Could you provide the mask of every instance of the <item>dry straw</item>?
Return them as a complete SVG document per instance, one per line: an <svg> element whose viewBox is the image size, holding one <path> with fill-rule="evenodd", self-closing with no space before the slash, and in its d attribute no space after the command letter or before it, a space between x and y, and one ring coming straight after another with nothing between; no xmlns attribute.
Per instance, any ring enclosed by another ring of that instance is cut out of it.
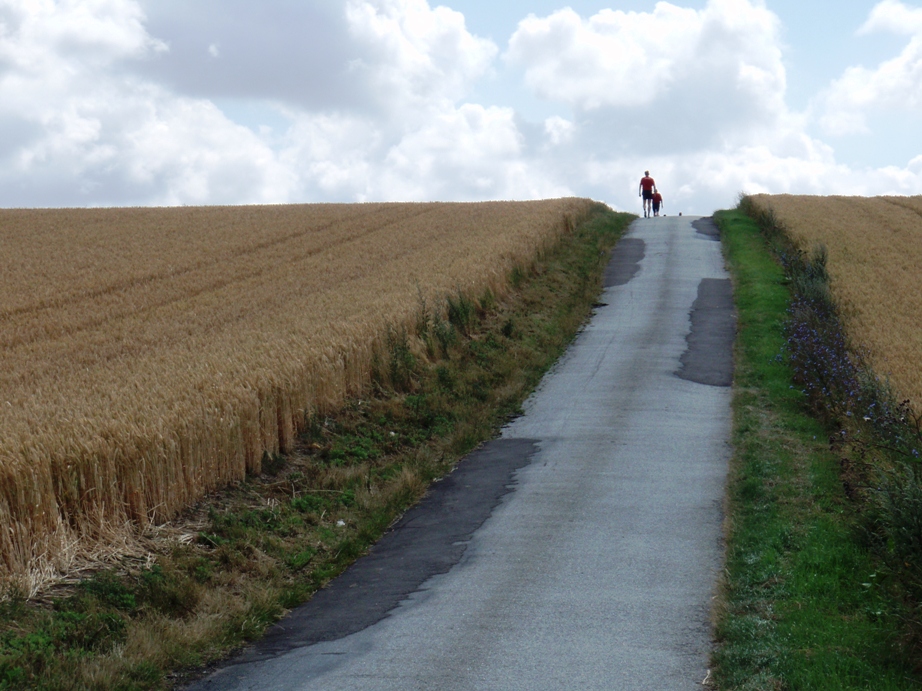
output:
<svg viewBox="0 0 922 691"><path fill-rule="evenodd" d="M539 251L590 213L590 200L565 199L530 202L325 205L89 210L0 210L0 576L32 590L43 580L72 567L75 555L122 544L136 528L171 517L207 492L260 470L263 454L285 451L307 413L336 405L368 383L374 350L389 326L412 323L421 298L431 305L460 290L476 295L488 288L501 294L512 267L530 263Z"/></svg>
<svg viewBox="0 0 922 691"><path fill-rule="evenodd" d="M910 399L917 409L922 403L922 329L920 323L922 288L919 273L922 262L922 197L825 197L782 195L756 195L751 198L757 207L771 210L801 249L808 250L820 243L828 247L828 267L834 296L843 309L849 333L857 344L869 350L873 367L878 374L889 378L897 396Z"/></svg>

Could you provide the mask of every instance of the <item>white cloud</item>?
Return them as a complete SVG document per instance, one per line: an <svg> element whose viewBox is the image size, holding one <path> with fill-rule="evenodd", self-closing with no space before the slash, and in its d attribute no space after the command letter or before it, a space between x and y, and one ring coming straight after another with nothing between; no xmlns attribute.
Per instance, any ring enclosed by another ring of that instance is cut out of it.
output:
<svg viewBox="0 0 922 691"><path fill-rule="evenodd" d="M837 162L830 147L801 135L790 136L803 140L786 153L779 153L779 142L757 143L720 150L705 150L681 156L628 156L588 162L584 173L586 181L598 190L597 196L621 208L636 212L641 208L636 186L644 169L650 170L665 198L665 213L706 214L713 210L733 206L739 193L778 193L831 195L919 194L922 187L922 156L903 169L897 166L855 168Z"/></svg>
<svg viewBox="0 0 922 691"><path fill-rule="evenodd" d="M859 35L880 31L911 35L922 33L922 8L916 8L906 5L898 0L884 0L873 7L867 21L857 30Z"/></svg>
<svg viewBox="0 0 922 691"><path fill-rule="evenodd" d="M638 154L683 156L701 150L720 150L729 145L741 145L766 136L779 127L787 128L790 116L785 105L786 76L780 45L780 21L757 0L712 0L700 11L659 1L652 12L602 11L587 19L566 8L541 19L533 15L522 21L510 40L505 60L523 70L525 82L538 97L565 105L573 112L574 133L571 139L582 155L621 157Z"/></svg>
<svg viewBox="0 0 922 691"><path fill-rule="evenodd" d="M922 188L922 156L903 167L856 169L839 163L832 148L808 134L809 114L792 113L785 104L786 79L778 19L761 0L712 0L700 11L662 2L646 13L605 10L585 19L570 9L524 19L511 38L502 61L493 42L474 36L459 13L421 0L306 0L257 4L240 0L0 0L0 204L8 206L529 198L576 194L637 211L637 180L649 168L666 195L667 211L706 212L733 204L739 190L838 193L917 192ZM913 90L915 27L904 52L890 63L901 80L889 86L882 67L857 76L877 90L864 102L859 88L849 87L851 100L823 112L853 128L898 89ZM510 84L551 102L536 122L509 107L470 101L500 71ZM910 31L922 12L890 0L875 7L861 31Z"/></svg>
<svg viewBox="0 0 922 691"><path fill-rule="evenodd" d="M11 64L24 71L39 72L60 68L67 64L86 67L106 66L115 58L141 57L151 52L166 51L166 45L149 36L143 26L144 16L137 3L127 0L0 0L4 20L0 26L0 34L4 39L0 45L0 54Z"/></svg>
<svg viewBox="0 0 922 691"><path fill-rule="evenodd" d="M461 102L476 81L488 71L499 49L491 42L475 37L466 30L463 15L443 7L430 8L425 0L351 0L346 5L349 38L361 44L362 59L350 61L348 70L365 85L371 107L287 110L294 123L285 139L280 159L298 175L305 199L366 200L482 199L540 196L541 192L558 188L541 182L543 175L529 176L522 155L522 141L513 110Z"/></svg>
<svg viewBox="0 0 922 691"><path fill-rule="evenodd" d="M386 124L355 116L302 115L291 129L281 158L299 177L303 198L360 201L387 199L412 201L535 198L573 194L572 190L549 177L541 169L540 162L529 159L524 150L525 142L512 109L466 104L456 107L447 104L441 111L428 110L426 121L398 131Z"/></svg>
<svg viewBox="0 0 922 691"><path fill-rule="evenodd" d="M207 101L179 98L150 89L129 120L123 112L117 134L117 147L130 180L156 194L155 203L168 205L183 204L279 202L289 200L296 183L296 175L279 163L274 151L249 129L231 122L215 107Z"/></svg>
<svg viewBox="0 0 922 691"><path fill-rule="evenodd" d="M573 122L558 116L553 116L546 119L544 123L544 130L548 140L552 146L559 146L571 142L573 138L575 126Z"/></svg>
<svg viewBox="0 0 922 691"><path fill-rule="evenodd" d="M522 21L510 40L507 60L524 68L526 83L542 98L563 102L584 111L607 107L649 107L671 94L691 88L705 88L712 93L717 88L737 103L740 95L774 111L779 107L785 87L785 75L778 43L779 20L762 5L742 0L712 0L701 12L659 1L652 13L603 10L586 20L567 7L543 19L532 15Z"/></svg>
<svg viewBox="0 0 922 691"><path fill-rule="evenodd" d="M376 191L380 194L395 194L398 198L420 200L433 197L468 200L542 196L548 189L535 170L531 170L522 157L523 139L515 123L512 109L467 104L436 115L424 127L407 135L389 150L383 162L384 174Z"/></svg>
<svg viewBox="0 0 922 691"><path fill-rule="evenodd" d="M525 82L538 97L567 106L573 112L564 147L547 147L545 166L564 171L568 182L622 208L637 210L637 180L649 168L675 210L704 212L732 204L739 191L764 191L825 194L917 193L922 185L918 169L897 167L856 169L839 163L831 146L807 134L811 116L790 111L785 102L786 80L779 20L760 0L712 0L698 11L659 1L651 13L604 10L587 19L566 8L545 17L531 16L519 23L504 58L522 70ZM904 30L917 20L916 11L890 1L901 14L873 13L867 27L877 29L899 21ZM548 142L559 140L559 134L548 120L543 134Z"/></svg>
<svg viewBox="0 0 922 691"><path fill-rule="evenodd" d="M368 57L363 47L351 37L345 15L345 3L326 0L300 0L296 2L253 2L245 0L136 0L146 13L146 30L169 46L169 51L138 65L134 73L175 93L193 98L267 100L308 108L368 107L367 85L349 71L350 60L357 63ZM217 47L219 60L212 53L211 46Z"/></svg>
<svg viewBox="0 0 922 691"><path fill-rule="evenodd" d="M141 0L149 16L148 30L170 46L170 51L143 66L144 75L191 97L265 99L306 110L359 110L386 117L411 100L416 108L435 99L455 100L463 97L493 61L499 49L491 42L469 33L462 14L444 7L430 7L426 0L308 0L256 3L245 0ZM218 46L221 60L212 60L206 49L210 45Z"/></svg>
<svg viewBox="0 0 922 691"><path fill-rule="evenodd" d="M879 31L911 36L909 41L898 56L880 63L876 68L870 69L863 66L851 66L820 95L814 107L819 114L819 122L825 133L835 136L870 133L866 118L870 112L905 111L922 113L922 8L913 8L895 0L885 0L874 7L865 23L859 30L859 35Z"/></svg>
<svg viewBox="0 0 922 691"><path fill-rule="evenodd" d="M165 50L164 44L146 33L138 4L124 0L33 2L3 0L3 60L7 67L0 76L0 117L5 125L0 132L0 203L13 206L141 203L163 204L284 200L289 185L284 172L273 161L272 151L252 131L228 121L211 102L178 97L157 86L131 76L125 68L135 61L153 57Z"/></svg>
<svg viewBox="0 0 922 691"><path fill-rule="evenodd" d="M371 52L371 58L351 63L352 71L369 73L369 83L380 90L387 102L429 104L434 100L456 101L466 95L475 80L484 74L498 51L493 42L473 36L466 29L463 15L443 6L431 9L426 0L349 0L345 6L351 34Z"/></svg>
<svg viewBox="0 0 922 691"><path fill-rule="evenodd" d="M229 203L284 201L291 188L291 177L275 162L273 152L252 131L228 121L212 104L198 100L177 98L155 87L135 85L130 94L127 89L99 88L80 98L71 98L51 117L43 118L39 137L18 147L3 167L2 187L7 205L66 205L138 203L154 204ZM45 186L53 190L53 199L41 200L48 196Z"/></svg>
<svg viewBox="0 0 922 691"><path fill-rule="evenodd" d="M740 173L746 166L737 152L758 147L777 162L814 154L812 140L802 136L802 118L789 112L785 104L786 75L782 59L779 19L758 0L712 0L700 11L658 1L652 12L602 11L587 19L566 8L541 19L533 15L520 22L504 57L509 64L522 68L526 83L539 97L568 106L574 118L545 121L545 137L549 144L567 142L547 149L548 167L562 171L568 181L578 180L596 196L629 210L636 206L637 182L645 169L656 170L657 182L678 202L706 211L717 206L731 204L744 180Z"/></svg>
<svg viewBox="0 0 922 691"><path fill-rule="evenodd" d="M382 156L382 131L369 118L352 115L303 114L298 116L288 133L280 156L281 160L298 178L301 198L314 201L363 201L367 197L366 191L373 178L372 164Z"/></svg>
<svg viewBox="0 0 922 691"><path fill-rule="evenodd" d="M193 40L165 24L166 39L147 32L142 5L131 0L59 1L0 0L0 37L0 204L17 205L232 203L312 199L423 198L510 194L506 174L526 178L515 166L497 160L517 157L518 136L509 110L456 104L489 67L498 51L495 45L466 31L463 15L442 7L431 9L425 0L349 0L333 16L327 3L309 0L297 8L300 17L326 21L326 42L347 47L334 55L354 94L304 100L296 81L279 81L269 89L292 126L287 133L256 132L230 121L191 81L184 96L170 89L171 57L194 43L201 74L226 74L245 59L244 43L225 9L213 15L214 25L200 31ZM295 28L273 57L282 61L297 54L304 41ZM289 30L271 15L259 21L278 32ZM297 73L287 64L275 66L274 73ZM244 22L256 37L265 33Z"/></svg>
<svg viewBox="0 0 922 691"><path fill-rule="evenodd" d="M648 104L674 83L676 61L686 61L693 51L693 43L672 40L677 33L687 34L685 27L697 18L697 12L658 2L654 14L605 10L586 20L568 7L543 18L531 15L520 23L510 40L506 58L514 64L524 66L526 83L542 98L564 102L576 108L587 110L604 106L632 106Z"/></svg>

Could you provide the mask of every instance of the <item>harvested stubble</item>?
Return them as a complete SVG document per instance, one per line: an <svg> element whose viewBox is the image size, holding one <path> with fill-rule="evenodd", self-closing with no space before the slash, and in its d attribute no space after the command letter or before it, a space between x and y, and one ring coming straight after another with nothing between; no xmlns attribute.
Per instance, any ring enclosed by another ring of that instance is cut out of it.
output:
<svg viewBox="0 0 922 691"><path fill-rule="evenodd" d="M857 345L868 349L872 366L879 375L888 377L895 392L901 398L909 398L917 409L922 403L922 329L920 325L920 306L922 302L922 283L919 279L919 268L922 264L922 197L829 197L778 195L756 195L751 198L758 209L771 210L800 248L808 251L821 242L828 249L828 268L834 297L843 310L848 332Z"/></svg>
<svg viewBox="0 0 922 691"><path fill-rule="evenodd" d="M263 454L286 450L307 413L334 406L369 382L374 352L389 327L412 324L421 304L437 305L449 294L503 293L511 268L529 264L538 252L590 213L590 200L563 199L529 202L328 205L76 210L0 210L0 526L0 578L14 579L30 591L87 549L113 547L136 527L169 518L207 492L260 470Z"/></svg>

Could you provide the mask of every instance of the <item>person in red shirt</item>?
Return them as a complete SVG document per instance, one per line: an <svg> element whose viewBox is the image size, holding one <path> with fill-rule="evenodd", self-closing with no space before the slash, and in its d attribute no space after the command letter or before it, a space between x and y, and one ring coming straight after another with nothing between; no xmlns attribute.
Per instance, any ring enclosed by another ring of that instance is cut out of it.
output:
<svg viewBox="0 0 922 691"><path fill-rule="evenodd" d="M651 210L653 195L656 188L654 179L650 176L649 171L645 171L644 176L640 181L639 190L639 196L641 196L643 201L644 216L645 218L653 214Z"/></svg>
<svg viewBox="0 0 922 691"><path fill-rule="evenodd" d="M662 205L663 207L663 198L661 194L654 188L654 193L652 197L652 207L654 216L659 216L659 210Z"/></svg>

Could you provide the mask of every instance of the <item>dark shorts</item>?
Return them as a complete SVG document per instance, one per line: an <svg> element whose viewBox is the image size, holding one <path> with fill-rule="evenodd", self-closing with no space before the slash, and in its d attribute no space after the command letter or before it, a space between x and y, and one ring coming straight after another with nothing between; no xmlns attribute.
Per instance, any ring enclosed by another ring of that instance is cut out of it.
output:
<svg viewBox="0 0 922 691"><path fill-rule="evenodd" d="M660 207L660 203L655 201L653 201L652 207L654 211L654 212L658 212L658 211Z"/></svg>
<svg viewBox="0 0 922 691"><path fill-rule="evenodd" d="M643 197L641 197L645 200L652 200L653 196L653 191L651 190L643 190L642 193Z"/></svg>

